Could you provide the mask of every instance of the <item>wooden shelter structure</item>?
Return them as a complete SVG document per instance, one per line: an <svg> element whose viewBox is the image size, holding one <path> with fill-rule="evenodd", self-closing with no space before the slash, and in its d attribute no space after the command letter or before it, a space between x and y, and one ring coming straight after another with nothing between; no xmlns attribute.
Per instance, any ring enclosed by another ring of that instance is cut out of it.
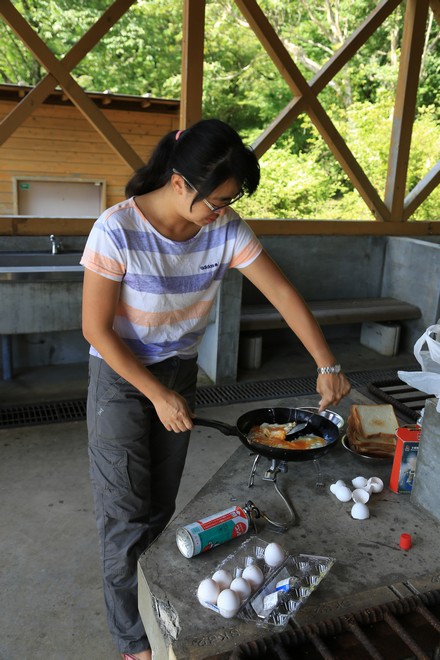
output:
<svg viewBox="0 0 440 660"><path fill-rule="evenodd" d="M292 99L252 145L259 158L301 113L307 113L331 151L374 216L372 221L343 221L260 220L249 222L259 234L346 234L422 236L440 235L440 222L409 222L412 214L440 182L440 162L436 164L414 188L405 196L412 129L416 108L417 89L429 6L438 21L440 16L440 0L406 0L405 19L390 145L386 188L382 197L374 187L319 101L318 95L403 0L381 0L341 47L309 82L303 76L268 19L255 0L235 0L236 4L292 91ZM0 122L0 149L31 115L38 113L40 107L57 86L130 171L136 169L145 158L109 116L112 98L95 98L80 87L70 72L130 7L136 0L115 0L102 16L83 36L61 61L57 60L39 36L9 0L1 0L0 16L21 39L48 73L37 86L28 91ZM183 129L202 117L202 106L205 0L183 0L183 27L182 83L178 125ZM12 215L0 217L0 235L29 235L54 232L58 234L81 235L88 232L90 223L74 218L64 219L52 218L43 224L39 218L17 218ZM164 133L173 126L164 127Z"/></svg>

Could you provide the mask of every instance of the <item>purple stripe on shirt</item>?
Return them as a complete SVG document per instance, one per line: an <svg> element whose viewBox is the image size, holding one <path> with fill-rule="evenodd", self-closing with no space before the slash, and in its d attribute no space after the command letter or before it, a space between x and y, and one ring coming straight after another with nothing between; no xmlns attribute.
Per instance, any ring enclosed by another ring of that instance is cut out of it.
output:
<svg viewBox="0 0 440 660"><path fill-rule="evenodd" d="M118 249L125 249L146 252L157 252L161 254L171 254L175 255L193 253L197 251L204 251L222 245L228 240L235 240L237 233L240 220L236 219L229 222L210 231L201 233L189 241L175 242L162 239L160 236L150 231L140 231L122 230L118 228L114 230L108 229L108 225L100 224L94 225L107 232Z"/></svg>
<svg viewBox="0 0 440 660"><path fill-rule="evenodd" d="M124 338L122 339L128 346L134 354L140 357L151 358L168 353L179 352L183 351L189 348L196 347L199 339L203 332L195 332L185 335L178 341L168 341L157 343L149 343L145 344L140 340Z"/></svg>
<svg viewBox="0 0 440 660"><path fill-rule="evenodd" d="M228 269L228 264L219 264L211 268L204 264L200 268L206 267L200 274L194 274L186 276L155 276L126 273L123 279L124 284L134 290L143 292L156 294L171 293L176 294L197 291L207 290L214 280L220 281L224 277L225 273Z"/></svg>

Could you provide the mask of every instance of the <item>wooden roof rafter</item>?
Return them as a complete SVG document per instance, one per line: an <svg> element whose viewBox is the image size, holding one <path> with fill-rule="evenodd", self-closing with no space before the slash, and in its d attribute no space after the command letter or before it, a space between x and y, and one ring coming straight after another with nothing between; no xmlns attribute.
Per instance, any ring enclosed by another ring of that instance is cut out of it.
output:
<svg viewBox="0 0 440 660"><path fill-rule="evenodd" d="M404 200L411 137L416 107L416 99L424 37L430 0L407 0L393 124L389 153L389 167L384 202L379 196L317 98L318 94L403 0L383 0L312 80L310 86L304 78L255 0L235 0L238 7L295 95L293 100L278 116L253 146L260 157L301 112L306 112L351 181L377 220L398 222L407 220L417 207L440 182L440 172L437 164ZM439 0L434 0L435 10L438 16Z"/></svg>
<svg viewBox="0 0 440 660"><path fill-rule="evenodd" d="M136 0L117 0L108 8L97 22L90 28L61 61L57 60L51 51L9 0L2 0L0 7L0 15L33 54L48 73L0 123L0 146L38 106L42 103L58 84L83 115L117 154L134 170L143 165L143 161L69 73L129 8Z"/></svg>

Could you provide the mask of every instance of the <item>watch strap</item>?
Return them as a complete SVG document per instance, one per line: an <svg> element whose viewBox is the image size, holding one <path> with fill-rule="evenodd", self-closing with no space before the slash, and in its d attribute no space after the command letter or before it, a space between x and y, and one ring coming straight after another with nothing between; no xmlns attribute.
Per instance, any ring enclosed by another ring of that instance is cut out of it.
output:
<svg viewBox="0 0 440 660"><path fill-rule="evenodd" d="M323 367L318 367L317 370L317 374L339 374L341 371L341 365L339 364L335 364L335 365Z"/></svg>

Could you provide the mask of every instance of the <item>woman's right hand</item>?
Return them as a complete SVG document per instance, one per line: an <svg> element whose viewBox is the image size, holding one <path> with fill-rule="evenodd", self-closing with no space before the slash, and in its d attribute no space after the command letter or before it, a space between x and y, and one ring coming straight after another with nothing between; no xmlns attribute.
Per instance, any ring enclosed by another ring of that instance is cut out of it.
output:
<svg viewBox="0 0 440 660"><path fill-rule="evenodd" d="M193 415L185 399L175 391L165 388L160 397L153 401L156 412L161 422L168 431L173 431L177 433L189 430L193 428L193 424L192 419Z"/></svg>

